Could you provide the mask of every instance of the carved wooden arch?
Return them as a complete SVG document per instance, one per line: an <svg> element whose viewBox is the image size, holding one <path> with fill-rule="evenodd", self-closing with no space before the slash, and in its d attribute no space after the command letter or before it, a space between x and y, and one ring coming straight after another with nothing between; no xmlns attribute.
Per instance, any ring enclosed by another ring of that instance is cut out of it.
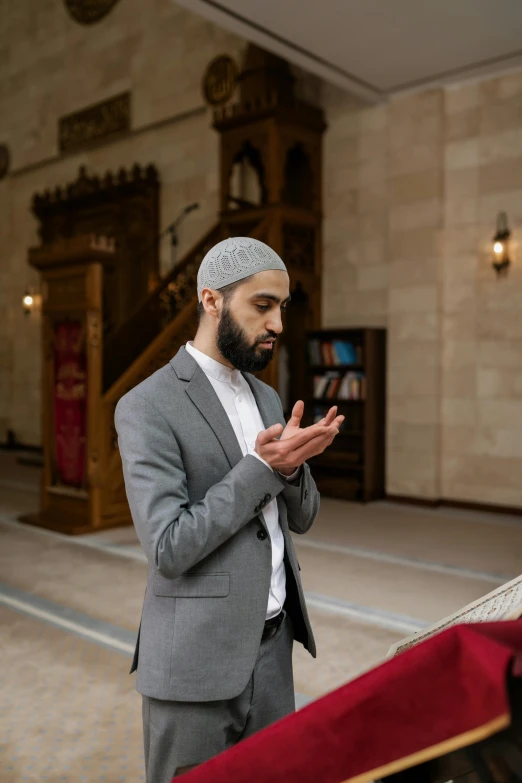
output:
<svg viewBox="0 0 522 783"><path fill-rule="evenodd" d="M268 130L259 127L255 128L249 127L235 130L225 136L222 140L221 159L221 174L222 178L221 191L221 207L226 211L229 207L228 196L231 176L234 164L238 157L242 155L246 147L252 148L259 157L259 161L263 169L263 178L260 184L263 196L263 203L270 201L269 148Z"/></svg>
<svg viewBox="0 0 522 783"><path fill-rule="evenodd" d="M243 144L241 148L236 154L233 159L228 174L228 197L229 203L232 199L231 194L231 180L235 165L246 160L251 166L256 174L259 186L260 194L260 200L259 205L263 205L267 203L267 174L266 161L264 161L261 150L257 147L248 138ZM249 204L239 199L234 199L239 207L250 206L257 206L254 204Z"/></svg>
<svg viewBox="0 0 522 783"><path fill-rule="evenodd" d="M114 238L117 250L118 263L112 272L107 272L104 282L104 334L109 334L121 324L157 283L159 276L159 262L156 238L159 232L159 181L157 169L152 164L145 167L136 164L130 169L121 168L116 172L107 171L103 176L88 175L85 166L80 167L77 179L67 185L35 194L32 201L32 211L39 222L39 235L44 246L59 240L87 234L103 235Z"/></svg>
<svg viewBox="0 0 522 783"><path fill-rule="evenodd" d="M301 142L297 140L293 145L289 145L284 156L283 189L282 198L285 203L306 208L313 209L316 198L316 183L311 159Z"/></svg>
<svg viewBox="0 0 522 783"><path fill-rule="evenodd" d="M315 211L319 208L321 201L321 173L322 169L321 156L321 145L320 140L310 134L290 132L285 129L281 136L281 156L285 167L290 152L297 147L301 148L306 156L309 164L313 182L313 194L309 208ZM283 178L283 190L286 184Z"/></svg>

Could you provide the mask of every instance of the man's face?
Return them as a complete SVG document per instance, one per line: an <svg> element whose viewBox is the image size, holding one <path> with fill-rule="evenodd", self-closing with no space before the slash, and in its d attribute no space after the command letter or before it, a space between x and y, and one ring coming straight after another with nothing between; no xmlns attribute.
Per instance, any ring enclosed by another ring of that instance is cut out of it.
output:
<svg viewBox="0 0 522 783"><path fill-rule="evenodd" d="M223 357L238 370L244 372L259 372L265 369L274 355L274 341L283 329L282 316L289 298L289 278L287 273L281 270L271 270L258 273L245 280L234 292L227 305L223 306L217 329L217 347ZM262 344L271 341L270 345Z"/></svg>

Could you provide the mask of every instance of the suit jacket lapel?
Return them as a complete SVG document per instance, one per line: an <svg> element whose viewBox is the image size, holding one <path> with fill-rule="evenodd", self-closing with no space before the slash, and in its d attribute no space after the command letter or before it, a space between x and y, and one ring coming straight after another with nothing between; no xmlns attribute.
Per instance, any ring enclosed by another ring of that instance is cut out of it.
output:
<svg viewBox="0 0 522 783"><path fill-rule="evenodd" d="M170 362L179 378L188 381L185 391L189 396L215 433L231 467L235 466L243 457L242 451L231 423L212 385L199 365L182 345L176 355ZM261 417L266 428L276 421L277 412L271 402L269 396L258 389L255 377L242 373L243 377L247 380L254 395Z"/></svg>
<svg viewBox="0 0 522 783"><path fill-rule="evenodd" d="M231 467L235 466L243 457L242 451L231 423L209 380L199 365L183 346L170 363L180 379L188 381L185 391L189 396L215 433ZM278 421L279 411L276 404L271 395L265 392L255 377L247 373L242 373L243 377L247 380L254 396L265 428ZM278 494L277 499L280 523L285 537L289 536L286 509L283 499ZM262 513L259 515L266 529L266 522Z"/></svg>
<svg viewBox="0 0 522 783"><path fill-rule="evenodd" d="M223 407L210 382L199 365L182 345L175 357L170 362L179 378L189 382L184 389L214 432L232 468L242 459L243 455L233 428Z"/></svg>

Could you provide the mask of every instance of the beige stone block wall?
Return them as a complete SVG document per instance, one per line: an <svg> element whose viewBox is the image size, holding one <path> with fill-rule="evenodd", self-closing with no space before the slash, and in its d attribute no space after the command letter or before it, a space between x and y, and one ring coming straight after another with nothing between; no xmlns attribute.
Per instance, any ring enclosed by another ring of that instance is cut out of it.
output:
<svg viewBox="0 0 522 783"><path fill-rule="evenodd" d="M239 61L245 42L188 13L169 0L156 0L147 4L132 0L119 3L103 21L93 26L79 26L68 15L62 2L21 0L12 6L0 33L0 51L6 52L5 65L0 72L0 141L9 143L12 157L11 176L0 183L0 207L4 218L0 223L0 304L3 316L0 320L0 441L4 441L9 427L21 442L37 445L40 441L40 320L37 313L25 318L20 304L26 286L37 283L37 276L27 264L27 248L37 243L36 222L29 212L32 194L75 180L81 164L92 174L152 162L158 167L161 184L161 225L166 227L186 204L199 200L201 207L181 226L178 259L216 220L218 187L218 136L211 128L211 117L201 98L201 78L211 57L227 52ZM131 90L133 132L122 140L73 155L59 156L57 146L58 118L126 90ZM166 238L161 248L162 271L170 268L170 249Z"/></svg>
<svg viewBox="0 0 522 783"><path fill-rule="evenodd" d="M390 152L389 163L389 237L387 439L387 492L396 495L411 495L433 499L439 495L440 369L440 274L441 234L443 223L443 179L441 175L441 163L443 158L442 91L435 90L404 97L391 102L389 113ZM425 418L419 421L420 410Z"/></svg>
<svg viewBox="0 0 522 783"><path fill-rule="evenodd" d="M387 465L387 492L435 498L439 491L440 391L440 289L443 216L443 94L439 90L395 100L384 106L361 109L339 99L326 107L329 127L325 140L325 200L323 300L325 314L323 326L388 326L387 418L388 422Z"/></svg>
<svg viewBox="0 0 522 783"><path fill-rule="evenodd" d="M443 267L443 352L441 484L442 496L449 499L517 506L522 506L522 413L519 370L522 357L522 261L516 247L522 227L522 72L445 89L446 152L445 157L445 247ZM495 230L496 217L499 210L506 210L514 237L514 264L507 278L498 281L491 266L491 239Z"/></svg>
<svg viewBox="0 0 522 783"><path fill-rule="evenodd" d="M323 240L323 327L381 326L386 324L388 277L389 271L387 259L388 228L387 197L388 109L384 106L362 110L348 97L336 90L325 90L324 102L329 128L324 139L324 212L325 216Z"/></svg>

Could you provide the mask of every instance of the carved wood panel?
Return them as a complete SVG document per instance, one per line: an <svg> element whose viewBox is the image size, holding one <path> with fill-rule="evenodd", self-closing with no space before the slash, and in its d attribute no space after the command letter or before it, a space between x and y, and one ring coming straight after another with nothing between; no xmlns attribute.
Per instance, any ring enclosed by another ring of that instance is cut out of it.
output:
<svg viewBox="0 0 522 783"><path fill-rule="evenodd" d="M44 245L63 239L89 233L114 237L118 253L116 266L106 270L104 281L104 332L106 336L117 328L146 296L159 277L159 263L156 239L159 225L159 182L156 168L151 165L145 168L137 164L130 170L121 169L116 173L108 172L102 177L87 174L85 167L80 167L78 178L67 186L37 194L33 197L32 211L39 221L39 234Z"/></svg>

